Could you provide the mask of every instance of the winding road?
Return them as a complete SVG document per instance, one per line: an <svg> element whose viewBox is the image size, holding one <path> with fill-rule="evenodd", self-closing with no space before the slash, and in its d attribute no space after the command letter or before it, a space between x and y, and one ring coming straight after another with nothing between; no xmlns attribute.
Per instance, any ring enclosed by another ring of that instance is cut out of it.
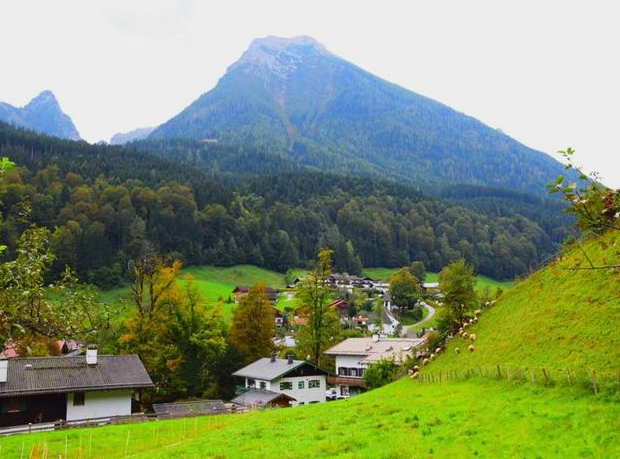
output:
<svg viewBox="0 0 620 459"><path fill-rule="evenodd" d="M427 316L423 319L415 324L409 325L402 325L403 335L407 337L413 338L417 337L416 334L417 330L409 330L423 324L429 321L433 318L436 313L436 309L426 303L422 302L423 307L425 307L429 312Z"/></svg>

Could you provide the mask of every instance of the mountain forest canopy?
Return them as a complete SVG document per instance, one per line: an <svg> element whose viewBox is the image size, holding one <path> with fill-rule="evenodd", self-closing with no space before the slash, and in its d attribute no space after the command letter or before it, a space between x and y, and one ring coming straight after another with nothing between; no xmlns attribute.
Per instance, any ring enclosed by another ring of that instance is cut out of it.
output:
<svg viewBox="0 0 620 459"><path fill-rule="evenodd" d="M265 175L233 183L225 183L194 168L168 161L135 149L56 139L1 124L0 129L0 156L10 157L17 165L5 178L1 211L4 216L3 236L9 257L14 257L18 237L31 222L53 230L52 243L57 257L54 263L54 274L59 275L67 264L76 270L81 279L110 287L126 274L128 261L137 257L146 241L161 255L183 260L187 264L213 264L223 266L248 263L281 271L308 263L322 247L334 250L334 271L355 272L366 266L407 266L414 260L421 261L431 270L439 270L454 259L465 258L479 273L502 279L521 274L557 250L561 228L548 231L523 215L495 216L427 197L417 190L398 184L361 178L350 178L315 172L294 172Z"/></svg>

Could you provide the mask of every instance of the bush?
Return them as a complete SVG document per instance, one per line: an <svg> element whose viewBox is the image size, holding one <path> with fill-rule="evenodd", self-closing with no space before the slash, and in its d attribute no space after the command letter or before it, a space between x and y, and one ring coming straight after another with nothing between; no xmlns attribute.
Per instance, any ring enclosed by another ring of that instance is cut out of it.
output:
<svg viewBox="0 0 620 459"><path fill-rule="evenodd" d="M393 381L400 367L392 360L381 359L380 361L374 364L370 365L364 374L364 383L368 389L372 389L380 387Z"/></svg>

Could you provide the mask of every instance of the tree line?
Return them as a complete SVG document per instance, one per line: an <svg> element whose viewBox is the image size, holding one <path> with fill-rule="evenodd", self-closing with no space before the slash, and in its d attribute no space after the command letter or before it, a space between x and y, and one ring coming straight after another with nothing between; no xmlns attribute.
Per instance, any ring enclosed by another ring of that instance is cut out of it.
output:
<svg viewBox="0 0 620 459"><path fill-rule="evenodd" d="M4 215L3 240L10 258L15 258L19 236L30 223L51 229L52 246L56 255L51 272L58 277L67 265L73 268L80 279L109 288L131 276L130 261L136 258L145 240L165 258L182 260L184 264L211 264L223 266L248 263L284 272L289 268L307 265L321 247L333 250L333 271L360 274L363 266L403 267L414 261L422 261L429 270L438 270L453 260L464 258L480 273L500 279L522 274L558 249L558 241L535 221L521 215L491 217L482 212L427 197L414 188L371 179L346 177L316 172L286 172L231 181L130 148L114 147L59 140L0 124L0 155L8 156L19 165L5 176L0 212Z"/></svg>

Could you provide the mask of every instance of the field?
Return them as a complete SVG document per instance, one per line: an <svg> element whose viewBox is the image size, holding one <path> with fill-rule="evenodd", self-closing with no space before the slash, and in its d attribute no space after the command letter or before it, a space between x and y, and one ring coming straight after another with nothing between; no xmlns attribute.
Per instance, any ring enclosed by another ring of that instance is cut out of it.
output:
<svg viewBox="0 0 620 459"><path fill-rule="evenodd" d="M227 318L231 317L235 304L227 302L229 297L234 301L233 289L238 285L251 286L261 282L267 286L277 288L285 288L284 275L276 272L250 265L238 265L230 267L198 266L183 268L183 274L189 274L193 276L195 284L202 295L207 305L215 305L221 298L223 302L224 312ZM113 307L122 316L125 310L122 305L123 299L127 299L129 294L129 287L121 287L106 291L99 290L98 294L99 300ZM294 301L288 300L283 294L276 305L281 308L294 304Z"/></svg>
<svg viewBox="0 0 620 459"><path fill-rule="evenodd" d="M479 275L480 276L476 276L477 280L477 289L481 292L487 287L489 287L492 294L497 287L501 287L504 291L512 286L514 282L508 281L500 281L492 279L488 277ZM379 280L387 282L394 273L398 271L399 268L365 268L363 274L366 276ZM430 272L426 276L425 282L437 282L439 274Z"/></svg>
<svg viewBox="0 0 620 459"><path fill-rule="evenodd" d="M253 458L369 458L515 458L580 457L615 458L620 456L620 404L616 393L611 401L602 396L591 395L578 388L554 388L474 378L466 381L425 385L406 379L349 400L263 412L172 421L165 421L17 436L0 439L2 459L18 459L23 446L26 458L37 444L40 452L47 448L48 457L103 459L128 456L135 458L216 458L220 459Z"/></svg>

